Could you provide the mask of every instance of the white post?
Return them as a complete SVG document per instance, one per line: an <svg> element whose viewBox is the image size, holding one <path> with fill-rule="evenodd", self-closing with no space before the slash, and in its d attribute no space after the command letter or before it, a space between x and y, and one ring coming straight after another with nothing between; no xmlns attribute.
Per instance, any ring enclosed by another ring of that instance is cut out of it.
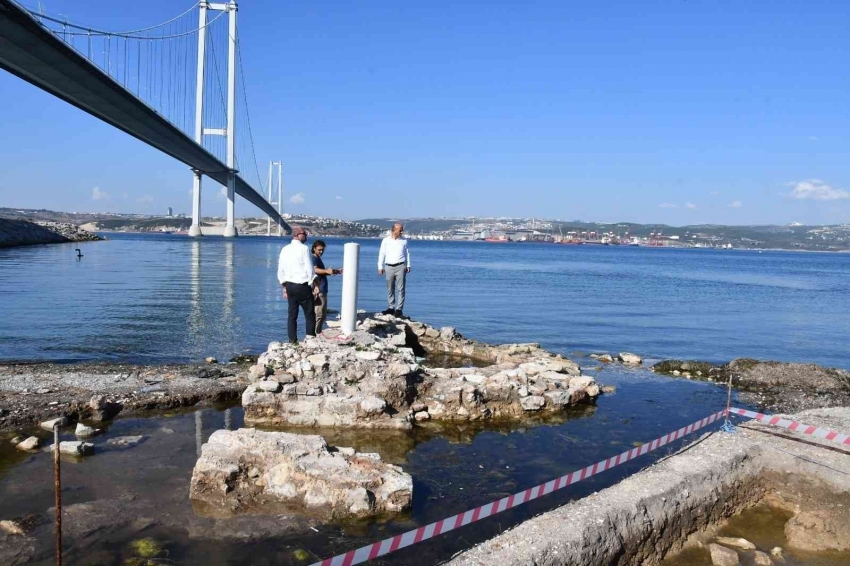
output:
<svg viewBox="0 0 850 566"><path fill-rule="evenodd" d="M268 178L268 199L271 204L272 198L272 180L273 162L270 161L269 167ZM270 236L271 232L271 218L269 215L267 218L267 236Z"/></svg>
<svg viewBox="0 0 850 566"><path fill-rule="evenodd" d="M359 257L360 245L356 243L345 243L344 248L343 271L343 284L341 314L341 326L343 334L350 335L355 331L357 319L357 302L359 271Z"/></svg>
<svg viewBox="0 0 850 566"><path fill-rule="evenodd" d="M282 215L283 211L282 206L282 190L283 192L282 183L282 162L278 162L278 214ZM282 237L282 220L279 220L278 225L278 237Z"/></svg>
<svg viewBox="0 0 850 566"><path fill-rule="evenodd" d="M235 188L236 182L235 159L235 101L236 79L236 28L237 5L235 0L231 0L229 7L229 26L227 92L227 167L231 170L228 176L227 197L227 220L224 233L225 237L237 237L235 226Z"/></svg>
<svg viewBox="0 0 850 566"><path fill-rule="evenodd" d="M205 45L208 3L204 0L199 3L198 59L197 64L196 89L195 128L195 142L203 146L203 110L205 63ZM198 171L193 171L194 176L193 183L193 199L192 222L189 232L189 236L195 237L203 235L200 228L201 214L201 182L202 174Z"/></svg>

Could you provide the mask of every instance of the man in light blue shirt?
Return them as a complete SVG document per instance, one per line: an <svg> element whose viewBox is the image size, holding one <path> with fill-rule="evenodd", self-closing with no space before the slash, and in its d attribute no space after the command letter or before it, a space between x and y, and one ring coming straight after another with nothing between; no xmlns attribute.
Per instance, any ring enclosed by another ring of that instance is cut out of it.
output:
<svg viewBox="0 0 850 566"><path fill-rule="evenodd" d="M391 314L400 318L404 318L403 309L405 298L406 274L411 272L410 256L407 239L402 238L404 228L402 223L395 223L392 229L391 235L384 238L381 244L378 261L378 275L386 275L388 295L388 307L382 314Z"/></svg>

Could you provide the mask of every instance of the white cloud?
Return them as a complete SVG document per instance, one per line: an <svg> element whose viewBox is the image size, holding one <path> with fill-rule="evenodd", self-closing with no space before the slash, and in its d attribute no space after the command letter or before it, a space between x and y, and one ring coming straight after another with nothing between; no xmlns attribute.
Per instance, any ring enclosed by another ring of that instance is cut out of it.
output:
<svg viewBox="0 0 850 566"><path fill-rule="evenodd" d="M144 195L138 198L137 199L137 203L142 204L152 204L154 201L153 197L149 195Z"/></svg>
<svg viewBox="0 0 850 566"><path fill-rule="evenodd" d="M337 201L343 200L343 197L338 195L335 197Z"/></svg>
<svg viewBox="0 0 850 566"><path fill-rule="evenodd" d="M727 207L732 208L740 208L744 205L743 204L740 200L735 200L728 204Z"/></svg>
<svg viewBox="0 0 850 566"><path fill-rule="evenodd" d="M305 197L303 192L300 192L293 195L289 199L291 204L294 204L299 205L304 203L305 201Z"/></svg>
<svg viewBox="0 0 850 566"><path fill-rule="evenodd" d="M847 190L833 188L822 181L817 179L813 179L789 184L794 189L787 195L792 198L800 200L818 200L825 201L845 199L850 198L850 194Z"/></svg>
<svg viewBox="0 0 850 566"><path fill-rule="evenodd" d="M227 187L225 186L221 186L219 192L215 194L216 200L226 200L227 196Z"/></svg>
<svg viewBox="0 0 850 566"><path fill-rule="evenodd" d="M109 199L109 193L106 192L99 189L99 187L94 187L92 191L92 199L96 201L101 200L105 200Z"/></svg>
<svg viewBox="0 0 850 566"><path fill-rule="evenodd" d="M668 203L664 202L666 203L662 203L658 206L661 208L678 208L678 205L673 203Z"/></svg>
<svg viewBox="0 0 850 566"><path fill-rule="evenodd" d="M813 135L808 137L809 141L815 142L813 141L818 141L819 138L816 136Z"/></svg>
<svg viewBox="0 0 850 566"><path fill-rule="evenodd" d="M709 194L713 196L717 196L721 194L720 191L711 191Z"/></svg>
<svg viewBox="0 0 850 566"><path fill-rule="evenodd" d="M685 202L685 207L689 209L695 209L698 207L694 203L688 202L686 204Z"/></svg>

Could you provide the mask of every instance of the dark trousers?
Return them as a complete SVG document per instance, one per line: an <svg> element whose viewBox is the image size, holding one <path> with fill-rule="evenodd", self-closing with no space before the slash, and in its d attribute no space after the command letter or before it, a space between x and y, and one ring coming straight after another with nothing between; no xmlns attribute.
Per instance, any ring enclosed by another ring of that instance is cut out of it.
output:
<svg viewBox="0 0 850 566"><path fill-rule="evenodd" d="M288 338L291 343L297 341L297 322L299 305L304 312L306 327L306 334L309 336L315 336L315 311L313 294L311 287L307 284L303 284L285 283L288 299Z"/></svg>

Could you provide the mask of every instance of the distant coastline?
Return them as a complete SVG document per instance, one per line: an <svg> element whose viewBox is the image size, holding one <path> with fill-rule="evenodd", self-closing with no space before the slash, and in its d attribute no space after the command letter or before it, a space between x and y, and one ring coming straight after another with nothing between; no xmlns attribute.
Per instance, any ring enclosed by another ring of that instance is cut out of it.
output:
<svg viewBox="0 0 850 566"><path fill-rule="evenodd" d="M502 244L512 241L595 245L630 246L683 249L696 248L766 251L850 252L850 224L830 225L745 225L737 226L715 225L692 225L678 226L631 223L606 223L519 218L446 217L434 218L375 218L359 220L345 220L326 217L287 213L283 215L289 224L305 227L315 237L381 238L394 222L404 222L406 236L413 240L477 241ZM160 233L186 233L192 220L181 214L155 215L108 213L69 213L44 210L0 208L0 218L45 224L49 222L75 225L91 232ZM240 236L263 236L269 228L266 217L236 218L236 228ZM224 218L204 217L201 224L215 228L223 228Z"/></svg>

